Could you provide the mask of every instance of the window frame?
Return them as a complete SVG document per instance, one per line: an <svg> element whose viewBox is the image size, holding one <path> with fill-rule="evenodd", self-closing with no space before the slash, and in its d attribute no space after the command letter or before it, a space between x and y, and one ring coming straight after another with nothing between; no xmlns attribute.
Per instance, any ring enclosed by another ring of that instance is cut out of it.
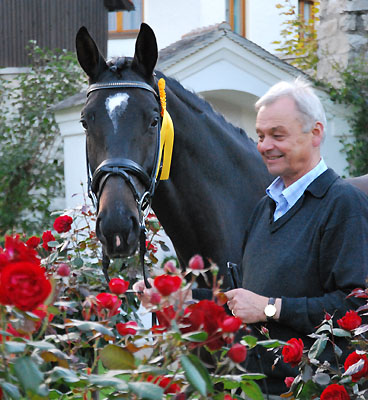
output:
<svg viewBox="0 0 368 400"><path fill-rule="evenodd" d="M230 25L233 32L237 33L243 37L246 37L246 0L239 0L240 2L240 7L241 11L240 20L241 26L240 33L234 31L234 0L228 0L229 10L229 21L227 21Z"/></svg>
<svg viewBox="0 0 368 400"><path fill-rule="evenodd" d="M116 13L116 25L117 29L115 30L108 30L108 38L110 39L119 38L123 38L136 37L139 32L139 27L136 29L130 29L124 30L123 15L123 11L115 11ZM141 0L141 22L143 22L144 12L144 0ZM128 11L130 12L134 12L135 11Z"/></svg>

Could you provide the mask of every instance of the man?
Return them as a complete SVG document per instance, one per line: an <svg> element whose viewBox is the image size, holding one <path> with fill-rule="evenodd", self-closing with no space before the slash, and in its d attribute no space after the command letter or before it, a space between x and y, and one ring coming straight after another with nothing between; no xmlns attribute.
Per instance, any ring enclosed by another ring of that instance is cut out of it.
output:
<svg viewBox="0 0 368 400"><path fill-rule="evenodd" d="M256 104L257 115L256 126L258 137L258 149L270 173L278 177L267 189L267 195L259 203L251 218L248 226L242 265L243 277L242 288L226 292L229 310L253 328L253 333L257 334L262 324L268 328L271 338L287 341L292 338L302 339L307 348L314 341L308 337L322 321L326 312L340 319L349 309L356 309L360 303L354 298L345 298L355 287L365 287L368 274L368 199L364 194L341 179L332 169L328 169L320 154L326 120L323 108L318 98L306 83L298 78L294 83L281 82L272 87ZM287 390L284 381L285 377L297 375L298 370L281 361L273 368L274 355L260 348L258 353L249 354L247 368L258 373L261 367L268 378L266 390L274 396ZM333 362L332 351L329 347L321 356ZM343 346L343 339L337 344Z"/></svg>

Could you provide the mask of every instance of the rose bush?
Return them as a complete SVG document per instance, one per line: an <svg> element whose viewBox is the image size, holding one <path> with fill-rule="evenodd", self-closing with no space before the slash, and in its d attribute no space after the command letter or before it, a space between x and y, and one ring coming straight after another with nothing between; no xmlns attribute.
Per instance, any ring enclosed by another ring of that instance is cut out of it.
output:
<svg viewBox="0 0 368 400"><path fill-rule="evenodd" d="M227 301L216 279L217 268L211 265L213 277L213 300L187 301L187 294L197 276L206 273L204 261L197 254L192 258L186 271L181 271L173 258L162 260L162 269L157 269L158 248L166 249L159 236L160 230L158 222L153 215L146 222L151 236L148 241L152 246L145 259L147 267L155 265L157 276L151 289L147 310L156 313L158 323L150 327L143 325L138 313L139 300L128 288L140 277L138 255L112 263L110 270L111 282L107 284L102 273L100 246L91 227L95 217L87 205L74 210L66 210L62 216L68 215L74 223L67 229L59 225L37 236L25 237L18 235L7 236L0 250L0 399L154 399L193 399L236 400L245 394L249 399L262 400L263 396L257 382L265 375L247 372L242 365L251 350L257 346L264 346L275 354L274 368L278 368L277 359L299 368L300 375L285 378L285 397L291 399L352 400L368 398L368 342L366 338L368 327L364 320L368 305L364 305L357 310L349 310L341 319L326 313L324 319L311 336L316 342L308 349L299 338L291 338L285 343L270 337L266 326L260 328L266 339L261 341L247 334L247 329L239 318L227 314L223 306ZM336 366L323 361L323 351L327 345L333 346L336 354ZM336 337L343 338L349 342L349 354L343 354L336 344ZM368 290L356 289L350 294L368 300ZM211 370L204 361L204 352L212 361ZM235 342L236 333L244 329L240 343Z"/></svg>
<svg viewBox="0 0 368 400"><path fill-rule="evenodd" d="M95 216L86 205L75 210L68 210L56 218L52 229L46 229L41 235L28 238L18 235L8 236L0 250L0 399L177 399L236 399L235 391L238 387L255 399L263 399L256 381L262 378L263 374L249 374L238 364L246 358L248 344L234 344L235 333L244 326L238 318L227 315L222 306L218 284L214 282L215 294L214 299L187 305L186 294L198 274L205 273L203 260L196 257L196 267L181 273L174 259L162 260L163 268L155 278L148 310L157 313L158 324L151 327L144 326L139 318L137 297L127 289L140 276L138 255L125 260L123 274L121 261L114 261L110 268L111 282L107 284L102 273L100 246L91 227ZM153 216L146 222L150 233L150 247L145 260L148 267L157 263L157 248L165 248L159 237L160 230L157 220ZM198 352L208 352L218 361L211 372L206 369Z"/></svg>

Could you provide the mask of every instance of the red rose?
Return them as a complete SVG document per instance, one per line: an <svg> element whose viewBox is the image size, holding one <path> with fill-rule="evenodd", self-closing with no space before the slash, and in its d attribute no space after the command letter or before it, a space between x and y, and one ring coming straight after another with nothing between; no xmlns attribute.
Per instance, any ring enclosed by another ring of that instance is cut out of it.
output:
<svg viewBox="0 0 368 400"><path fill-rule="evenodd" d="M24 311L31 311L44 302L51 292L51 285L45 276L44 269L38 265L28 262L19 262L8 264L2 271L0 277L0 286L2 294L2 299L6 297L7 301L5 304L15 305L18 308Z"/></svg>
<svg viewBox="0 0 368 400"><path fill-rule="evenodd" d="M366 355L364 354L358 354L355 350L354 352L348 355L345 361L344 365L345 371L347 371L349 367L355 364L360 360L364 360L364 364L362 369L351 376L353 382L357 382L361 377L364 377L368 375L368 359Z"/></svg>
<svg viewBox="0 0 368 400"><path fill-rule="evenodd" d="M228 317L223 307L219 306L215 302L208 300L202 300L187 307L184 312L184 316L181 321L183 328L180 329L184 333L192 332L200 330L203 330L208 334L207 341L198 344L205 344L212 350L218 350L226 343L222 337L221 322Z"/></svg>
<svg viewBox="0 0 368 400"><path fill-rule="evenodd" d="M355 329L361 325L362 321L361 317L360 317L356 311L351 310L347 312L346 312L345 316L344 316L340 319L337 320L338 325L343 329L346 330L351 331Z"/></svg>
<svg viewBox="0 0 368 400"><path fill-rule="evenodd" d="M237 400L231 396L232 395L227 394L224 396L224 400Z"/></svg>
<svg viewBox="0 0 368 400"><path fill-rule="evenodd" d="M247 348L243 345L239 343L235 343L230 349L227 354L230 359L236 363L240 363L245 361L247 353Z"/></svg>
<svg viewBox="0 0 368 400"><path fill-rule="evenodd" d="M73 220L70 216L66 215L64 215L56 218L53 225L54 229L60 234L61 233L67 232L70 230Z"/></svg>
<svg viewBox="0 0 368 400"><path fill-rule="evenodd" d="M285 384L287 388L290 388L292 384L293 383L295 378L293 377L286 377L284 381Z"/></svg>
<svg viewBox="0 0 368 400"><path fill-rule="evenodd" d="M323 391L320 397L320 400L350 400L350 396L348 394L344 386L342 386L338 384L331 384Z"/></svg>
<svg viewBox="0 0 368 400"><path fill-rule="evenodd" d="M121 306L122 302L117 296L109 293L101 293L96 296L98 313L100 316L104 316L102 313L103 309L107 310L108 312L106 317L110 317L119 314L119 307Z"/></svg>
<svg viewBox="0 0 368 400"><path fill-rule="evenodd" d="M285 363L290 363L292 367L293 367L297 366L300 361L301 361L303 350L304 345L302 340L301 339L291 338L283 348L282 353L284 360Z"/></svg>
<svg viewBox="0 0 368 400"><path fill-rule="evenodd" d="M242 320L240 318L236 317L228 316L230 317L226 317L222 322L221 320L220 326L223 332L229 333L236 332L237 332L242 324Z"/></svg>
<svg viewBox="0 0 368 400"><path fill-rule="evenodd" d="M70 275L70 269L69 265L65 263L61 263L58 267L57 269L57 273L59 276L66 277Z"/></svg>
<svg viewBox="0 0 368 400"><path fill-rule="evenodd" d="M135 335L137 333L137 329L138 325L135 321L129 321L131 322L123 323L118 323L116 324L116 328L118 332L121 336L131 335Z"/></svg>
<svg viewBox="0 0 368 400"><path fill-rule="evenodd" d="M162 376L159 376L155 377L151 375L147 376L147 381L156 384L158 384L160 387L165 389L164 393L167 394L174 394L180 391L180 387L178 384L174 383L170 384L171 380L170 378Z"/></svg>
<svg viewBox="0 0 368 400"><path fill-rule="evenodd" d="M36 249L40 243L41 239L40 238L36 236L32 236L26 241L26 245L31 248L34 249Z"/></svg>
<svg viewBox="0 0 368 400"><path fill-rule="evenodd" d="M17 262L21 261L34 263L35 264L39 264L40 260L36 251L32 248L28 246L20 240L19 235L12 236L5 236L5 251L1 251L0 269L10 262Z"/></svg>
<svg viewBox="0 0 368 400"><path fill-rule="evenodd" d="M121 295L121 294L125 293L129 286L129 282L119 278L114 278L110 280L109 285L111 292L117 295Z"/></svg>
<svg viewBox="0 0 368 400"><path fill-rule="evenodd" d="M189 264L188 265L190 269L196 270L200 270L204 269L204 263L203 258L199 255L195 255L189 260Z"/></svg>
<svg viewBox="0 0 368 400"><path fill-rule="evenodd" d="M167 328L171 327L171 321L175 318L176 314L174 307L172 305L161 309L163 310L156 311L156 315L159 322L160 326Z"/></svg>
<svg viewBox="0 0 368 400"><path fill-rule="evenodd" d="M48 231L50 230L46 231L42 234L42 238L43 242L42 247L47 251L52 251L52 248L48 246L48 242L55 241L55 238L51 232L52 231Z"/></svg>
<svg viewBox="0 0 368 400"><path fill-rule="evenodd" d="M163 275L157 276L154 280L154 285L161 295L166 296L170 295L171 293L175 292L180 288L182 280L179 276L173 276L165 274Z"/></svg>

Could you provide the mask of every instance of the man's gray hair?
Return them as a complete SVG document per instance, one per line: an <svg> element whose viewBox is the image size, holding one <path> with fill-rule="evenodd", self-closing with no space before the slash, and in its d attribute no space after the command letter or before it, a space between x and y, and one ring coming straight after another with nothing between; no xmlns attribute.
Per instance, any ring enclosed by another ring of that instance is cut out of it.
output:
<svg viewBox="0 0 368 400"><path fill-rule="evenodd" d="M299 76L295 81L291 82L281 81L270 88L255 104L256 111L258 112L261 107L269 105L273 103L281 97L287 97L292 98L295 102L296 107L300 114L300 121L302 124L303 132L306 133L311 131L317 122L321 122L326 130L327 122L325 112L320 100L314 92L310 84L301 78Z"/></svg>

